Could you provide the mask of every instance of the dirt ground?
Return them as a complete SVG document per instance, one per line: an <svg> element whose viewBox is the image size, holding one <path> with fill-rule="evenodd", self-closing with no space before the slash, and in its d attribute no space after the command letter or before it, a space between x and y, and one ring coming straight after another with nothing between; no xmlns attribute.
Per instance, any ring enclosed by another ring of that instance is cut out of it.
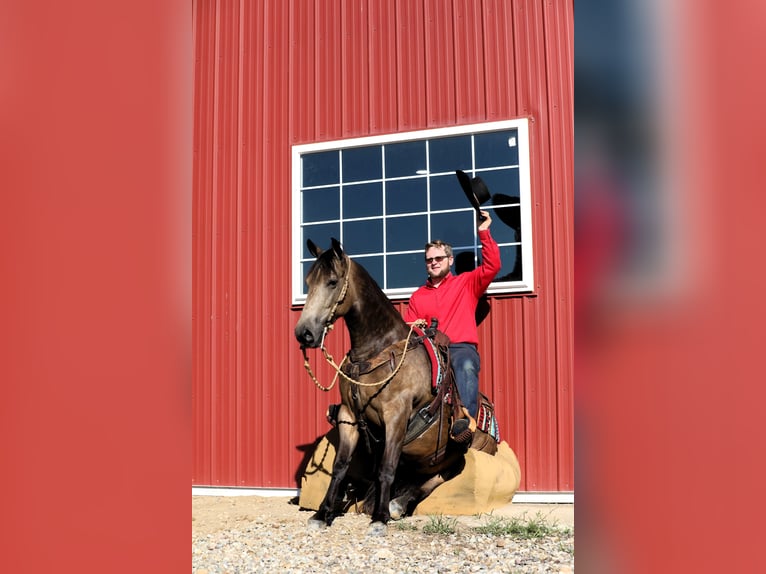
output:
<svg viewBox="0 0 766 574"><path fill-rule="evenodd" d="M256 496L216 496L198 495L192 497L192 536L208 534L224 530L243 528L251 521L268 521L278 525L296 522L305 523L314 511L301 510L294 499L288 497ZM529 504L513 503L491 512L494 516L523 517L534 518L539 514L544 517L548 523L555 523L561 526L574 527L574 504ZM457 520L468 525L479 524L480 516L457 516ZM430 519L426 516L412 516L406 520L426 522Z"/></svg>

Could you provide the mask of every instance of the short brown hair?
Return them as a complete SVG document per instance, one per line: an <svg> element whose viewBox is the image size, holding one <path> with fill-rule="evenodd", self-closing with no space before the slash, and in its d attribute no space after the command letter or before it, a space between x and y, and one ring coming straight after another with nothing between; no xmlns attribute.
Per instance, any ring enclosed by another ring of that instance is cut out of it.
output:
<svg viewBox="0 0 766 574"><path fill-rule="evenodd" d="M451 245L440 240L435 240L428 242L425 246L425 252L427 252L430 248L434 247L439 248L443 248L446 256L451 257L453 256L452 246Z"/></svg>

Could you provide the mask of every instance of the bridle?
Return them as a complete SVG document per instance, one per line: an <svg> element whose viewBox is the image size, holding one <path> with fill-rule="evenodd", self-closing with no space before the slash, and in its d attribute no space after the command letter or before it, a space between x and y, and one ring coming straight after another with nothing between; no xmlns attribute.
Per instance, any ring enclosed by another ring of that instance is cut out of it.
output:
<svg viewBox="0 0 766 574"><path fill-rule="evenodd" d="M319 390L329 392L335 385L339 375L344 377L349 382L362 386L379 386L387 383L397 374L404 363L412 334L415 327L425 325L425 321L416 321L410 325L410 329L406 339L406 343L400 361L391 374L381 381L373 383L364 383L346 375L341 368L348 358L348 353L338 366L325 347L325 339L327 334L334 326L337 319L336 312L338 307L344 300L347 294L349 284L350 268L350 263L347 267L342 288L325 323L319 347L328 363L332 366L336 373L330 385L325 387L318 380L311 369L305 345L300 346L304 359L304 367Z"/></svg>
<svg viewBox="0 0 766 574"><path fill-rule="evenodd" d="M344 300L348 291L350 271L350 263L347 263L346 267L346 271L343 284L340 292L331 310L327 320L325 322L320 343L320 347L324 350L324 342L326 335L333 327L335 322L338 318L335 313L338 307Z"/></svg>
<svg viewBox="0 0 766 574"><path fill-rule="evenodd" d="M344 358L340 365L336 366L332 357L327 351L325 347L325 339L328 332L334 327L334 323L338 318L336 315L337 308L342 303L346 296L348 290L350 271L350 264L347 264L345 276L341 290L332 308L324 325L319 347L328 363L335 368L336 374L331 383L328 387L324 387L318 380L311 369L305 345L300 346L304 359L304 367L315 384L317 388L323 391L328 392L333 388L337 381L340 369L347 357Z"/></svg>

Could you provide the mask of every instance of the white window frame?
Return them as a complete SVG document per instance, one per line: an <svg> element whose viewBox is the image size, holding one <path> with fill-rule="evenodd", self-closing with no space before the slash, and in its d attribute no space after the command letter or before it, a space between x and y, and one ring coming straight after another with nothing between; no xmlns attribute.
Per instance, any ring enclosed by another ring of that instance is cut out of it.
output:
<svg viewBox="0 0 766 574"><path fill-rule="evenodd" d="M292 221L291 225L292 255L291 273L292 305L305 304L306 295L302 293L305 280L302 263L303 247L301 229L302 224L301 185L302 171L301 156L306 153L403 142L414 140L433 139L448 136L456 136L511 129L516 129L518 134L519 184L521 235L522 277L520 281L493 282L487 290L488 294L515 293L525 293L534 291L534 257L532 239L532 205L530 171L529 122L528 117L499 121L378 135L297 145L292 146L292 166L291 189ZM385 289L386 295L392 300L408 298L420 285L409 288ZM483 169L477 169L471 176L480 176ZM470 204L466 200L466 208L471 209ZM323 250L329 246L319 245Z"/></svg>

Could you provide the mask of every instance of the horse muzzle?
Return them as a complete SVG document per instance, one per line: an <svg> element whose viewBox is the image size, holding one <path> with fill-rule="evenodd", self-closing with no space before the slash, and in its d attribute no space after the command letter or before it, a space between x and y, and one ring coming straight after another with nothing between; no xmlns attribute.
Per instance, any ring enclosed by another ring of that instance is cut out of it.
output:
<svg viewBox="0 0 766 574"><path fill-rule="evenodd" d="M300 324L295 327L295 336L301 347L308 348L315 348L320 346L322 337L321 336L321 332L317 333L311 329L303 325Z"/></svg>

